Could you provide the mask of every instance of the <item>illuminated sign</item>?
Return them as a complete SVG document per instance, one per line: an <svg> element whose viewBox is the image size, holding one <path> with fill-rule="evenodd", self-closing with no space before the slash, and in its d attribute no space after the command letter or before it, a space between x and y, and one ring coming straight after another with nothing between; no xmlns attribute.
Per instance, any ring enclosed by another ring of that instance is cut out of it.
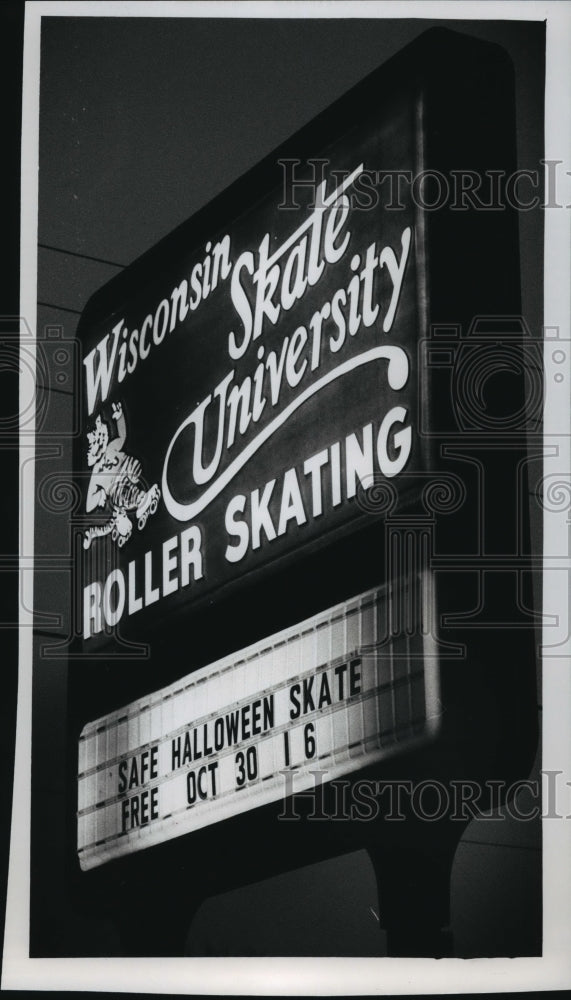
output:
<svg viewBox="0 0 571 1000"><path fill-rule="evenodd" d="M99 897L108 862L117 861L121 885L158 885L194 844L207 871L218 869L222 887L230 875L215 863L228 832L240 827L249 845L232 877L251 881L304 860L313 832L304 826L295 849L275 849L276 817L317 784L346 779L354 793L362 777L381 784L396 773L448 783L526 771L535 751L534 625L526 619L526 514L519 515L527 458L526 434L536 417L525 404L534 362L521 321L516 213L477 210L471 189L453 187L461 167L469 181L485 166L479 198L515 166L510 69L500 49L436 32L423 38L352 91L93 296L80 321L83 426L73 460L81 501L76 534L78 612L70 673L70 729L78 754L76 859ZM372 845L360 815L351 813L342 849ZM407 824L406 843L441 842L435 826ZM317 831L311 858L331 855L340 845ZM383 842L400 842L404 830L381 813ZM462 826L445 834L449 848Z"/></svg>
<svg viewBox="0 0 571 1000"><path fill-rule="evenodd" d="M311 772L318 766L327 772L327 780L346 775L407 749L425 744L436 734L440 709L437 660L430 628L434 618L432 579L427 574L408 586L372 590L197 671L167 687L84 726L79 743L78 854L84 870L285 797L285 775L294 773L297 792L314 786ZM415 616L414 627L394 627L402 617L397 609L409 593Z"/></svg>
<svg viewBox="0 0 571 1000"><path fill-rule="evenodd" d="M79 462L83 521L81 630L86 646L112 629L135 633L141 619L156 621L254 570L356 526L365 517L357 495L382 479L399 481L401 497L414 492L414 475L429 465L417 427L418 392L417 345L425 327L419 297L424 271L423 231L410 192L397 212L388 207L382 171L411 168L418 154L419 136L414 126L415 95L385 96L382 107L330 143L318 177L314 162L301 167L275 162L247 204L233 204L231 213L209 210L199 229L188 226L150 252L138 279L112 285L107 301L90 306L82 319L84 434Z"/></svg>

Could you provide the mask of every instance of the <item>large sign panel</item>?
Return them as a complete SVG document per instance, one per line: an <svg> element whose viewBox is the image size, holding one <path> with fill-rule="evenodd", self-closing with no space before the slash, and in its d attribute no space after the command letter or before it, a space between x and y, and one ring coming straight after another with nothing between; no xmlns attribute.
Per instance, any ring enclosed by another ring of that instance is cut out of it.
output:
<svg viewBox="0 0 571 1000"><path fill-rule="evenodd" d="M387 587L368 592L181 679L176 683L84 726L79 745L78 854L84 871L123 855L181 835L305 789L313 787L315 767L326 769L328 781L427 742L437 731L440 710L437 660L430 629L434 614L432 578L425 575L406 586ZM403 600L413 610L408 618L399 607Z"/></svg>
<svg viewBox="0 0 571 1000"><path fill-rule="evenodd" d="M506 349L494 317L474 322L475 310L518 312L517 235L512 216L438 205L445 173L505 135L506 104L496 116L489 110L490 74L507 72L480 59L474 80L459 63L435 74L433 60L441 49L426 42L359 88L103 289L88 306L81 320L84 437L75 457L82 504L79 573L81 656L106 658L134 638L162 651L121 695L122 710L108 688L97 710L81 700L77 850L84 869L272 803L313 786L316 765L332 780L417 749L416 768L437 731L442 740L470 725L472 705L511 686L504 667L491 682L485 670L497 660L497 630L448 643L454 679L436 655L434 605L455 590L446 623L470 628L477 581L458 576L457 551L479 553L483 489L474 470L494 492L493 516L485 519L487 541L503 553L514 524L503 453L520 462L512 440L499 444L523 406L522 379L502 379L489 396L483 389L489 372L521 372L519 330ZM443 518L433 517L425 492L438 470L443 474ZM414 595L407 627L394 616L395 596L407 590ZM368 490L379 488L396 500L384 523ZM467 441L468 456L445 446L449 436ZM260 594L275 614L268 626L259 608ZM458 586L447 577L442 554L450 556ZM511 159L510 132L497 164ZM469 414L454 406L462 387ZM483 437L473 461L471 436ZM491 350L492 334L502 341L500 354ZM457 503L449 486L460 483Z"/></svg>
<svg viewBox="0 0 571 1000"><path fill-rule="evenodd" d="M371 120L349 129L325 149L324 159L303 164L286 159L275 167L270 184L250 207L235 203L233 219L201 227L200 244L191 229L150 254L144 282L120 287L111 311L84 323L83 399L85 432L81 462L83 532L81 629L87 650L110 629L133 630L139 615L152 622L269 563L353 526L364 513L355 498L380 478L395 479L406 469L402 492L410 491L414 472L426 465L416 430L417 386L416 345L423 332L421 310L422 237L410 193L395 212L387 204L386 175L413 168L419 155L414 95L382 96Z"/></svg>

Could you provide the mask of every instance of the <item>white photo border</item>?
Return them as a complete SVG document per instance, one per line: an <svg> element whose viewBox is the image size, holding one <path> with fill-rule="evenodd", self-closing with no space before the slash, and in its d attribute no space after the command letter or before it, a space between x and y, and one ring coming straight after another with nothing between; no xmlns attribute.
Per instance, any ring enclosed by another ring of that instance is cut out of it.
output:
<svg viewBox="0 0 571 1000"><path fill-rule="evenodd" d="M298 958L286 959L119 958L29 959L30 815L32 649L32 583L31 567L23 564L19 654L19 687L13 810L2 987L11 990L111 991L168 994L348 995L525 991L562 989L571 985L571 825L566 821L543 819L543 860L544 951L542 957L506 959L391 959ZM571 62L571 5L567 2L415 2L265 2L245 3L219 2L35 2L26 4L24 51L21 244L21 315L35 321L36 313L40 30L42 17L159 17L376 18L546 21L545 158L571 164ZM543 769L563 771L565 779L571 781L571 640L568 635L569 589L558 584L562 567L569 581L570 555L560 551L565 539L556 537L561 521L546 508L544 518L544 551L558 556L544 560L544 607L560 609L558 654L544 656L544 702ZM544 327L558 327L561 339L570 340L571 215L569 209L545 209ZM546 457L545 473L571 469L570 363L567 356L564 381L546 383L545 432L558 447L557 461ZM33 537L33 495L21 498L20 536ZM561 202L571 205L571 186L566 173ZM25 459L34 458L30 441L25 442Z"/></svg>

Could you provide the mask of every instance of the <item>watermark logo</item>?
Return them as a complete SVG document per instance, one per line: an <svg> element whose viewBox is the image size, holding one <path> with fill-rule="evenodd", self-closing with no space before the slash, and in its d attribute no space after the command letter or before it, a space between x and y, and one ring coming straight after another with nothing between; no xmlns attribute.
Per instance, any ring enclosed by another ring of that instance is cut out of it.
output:
<svg viewBox="0 0 571 1000"><path fill-rule="evenodd" d="M429 212L444 209L463 212L470 210L502 212L509 208L520 211L569 207L560 200L564 176L570 176L571 172L562 170L563 160L541 159L540 164L543 170L522 168L509 172L497 169L489 169L482 172L469 169L451 169L445 173L436 169L427 169L414 173L410 170L373 170L364 168L355 180L349 193L350 207L354 211L375 209L381 202L383 208L390 211L404 210L408 203ZM296 158L285 158L278 161L282 172L282 193L279 208L283 210L298 210L303 206L298 199L302 197L307 209L320 208L321 191L326 175L331 183L341 184L350 171L332 169L329 159L313 158L304 162Z"/></svg>
<svg viewBox="0 0 571 1000"><path fill-rule="evenodd" d="M474 819L496 821L510 819L522 822L540 819L571 819L571 782L562 780L563 770L542 770L538 778L512 781L492 780L481 782L466 780L455 780L445 783L437 779L426 779L416 782L410 780L336 779L329 781L327 770L311 770L313 788L295 791L297 771L285 770L281 772L284 778L283 808L278 818L283 821L347 821L367 822L382 819L391 822L403 822L410 817L429 823L446 819L453 822L468 822Z"/></svg>

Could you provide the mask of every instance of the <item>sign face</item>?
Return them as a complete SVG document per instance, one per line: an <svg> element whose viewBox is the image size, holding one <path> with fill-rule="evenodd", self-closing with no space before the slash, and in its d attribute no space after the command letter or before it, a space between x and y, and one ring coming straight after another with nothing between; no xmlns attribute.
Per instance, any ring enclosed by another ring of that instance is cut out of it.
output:
<svg viewBox="0 0 571 1000"><path fill-rule="evenodd" d="M406 470L400 495L412 491L414 474L427 466L415 425L418 405L417 342L423 334L421 310L422 228L409 191L394 212L385 179L396 171L410 171L420 154L414 91L382 95L370 118L350 127L326 148L326 160L312 161L301 182L299 161L275 164L270 190L260 191L249 206L238 202L222 228L216 215L201 221L201 243L188 227L172 241L168 239L148 256L144 281L119 283L113 305L83 320L84 443L81 461L83 531L81 628L86 645L110 628L132 629L160 618L274 561L355 526L364 515L357 495L382 479L396 479Z"/></svg>
<svg viewBox="0 0 571 1000"><path fill-rule="evenodd" d="M296 792L313 787L315 767L325 770L327 780L346 775L408 749L426 744L437 733L439 708L437 659L430 628L434 618L432 577L424 575L409 585L372 590L207 667L83 727L79 744L78 853L82 869L87 870L105 862L286 797L295 785ZM409 607L407 626L403 626L403 604Z"/></svg>

